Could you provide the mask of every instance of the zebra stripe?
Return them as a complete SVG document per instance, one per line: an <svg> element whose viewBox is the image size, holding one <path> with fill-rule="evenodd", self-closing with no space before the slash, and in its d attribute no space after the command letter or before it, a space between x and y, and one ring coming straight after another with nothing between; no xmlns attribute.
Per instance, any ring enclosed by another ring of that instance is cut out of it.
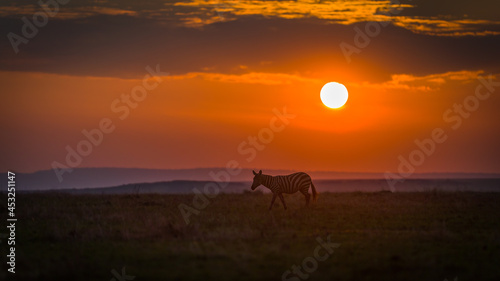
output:
<svg viewBox="0 0 500 281"><path fill-rule="evenodd" d="M307 206L309 204L310 196L308 192L310 185L312 189L313 200L316 200L317 194L314 184L313 184L310 176L304 172L300 172L284 176L278 176L264 175L261 171L258 173L253 172L255 176L252 186L252 191L261 184L271 190L273 194L273 198L269 209L271 209L274 203L276 196L279 196L286 210L286 205L283 198L282 193L292 194L300 191L305 197Z"/></svg>

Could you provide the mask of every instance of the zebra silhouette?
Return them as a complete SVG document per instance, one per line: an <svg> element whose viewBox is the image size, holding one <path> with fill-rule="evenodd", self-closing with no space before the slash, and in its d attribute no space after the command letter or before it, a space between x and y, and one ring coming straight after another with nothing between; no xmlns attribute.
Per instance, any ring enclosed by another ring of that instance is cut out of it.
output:
<svg viewBox="0 0 500 281"><path fill-rule="evenodd" d="M269 210L271 210L277 196L278 196L283 204L285 211L287 207L282 194L283 193L292 194L300 191L305 197L306 201L306 205L309 205L310 197L308 191L310 185L312 188L313 200L315 201L317 197L317 193L314 185L309 175L303 172L294 173L289 175L281 176L274 176L266 175L262 174L262 170L260 170L259 173L252 171L254 175L253 183L251 187L252 190L255 190L258 186L262 185L266 187L272 191L273 196Z"/></svg>

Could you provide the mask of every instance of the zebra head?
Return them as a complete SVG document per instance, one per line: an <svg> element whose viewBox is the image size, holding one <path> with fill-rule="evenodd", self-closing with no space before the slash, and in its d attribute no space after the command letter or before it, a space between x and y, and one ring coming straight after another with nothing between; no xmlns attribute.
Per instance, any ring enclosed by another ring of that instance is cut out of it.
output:
<svg viewBox="0 0 500 281"><path fill-rule="evenodd" d="M258 186L262 184L262 170L260 170L259 173L257 173L254 171L252 171L254 175L253 182L253 183L251 187L252 190L255 190Z"/></svg>

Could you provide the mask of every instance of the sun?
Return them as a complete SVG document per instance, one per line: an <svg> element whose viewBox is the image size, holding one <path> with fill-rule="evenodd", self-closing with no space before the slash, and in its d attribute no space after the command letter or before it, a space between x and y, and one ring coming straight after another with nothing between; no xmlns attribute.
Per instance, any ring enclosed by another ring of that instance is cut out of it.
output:
<svg viewBox="0 0 500 281"><path fill-rule="evenodd" d="M335 82L329 82L322 87L320 94L320 98L324 105L330 108L337 109L343 106L347 102L348 98L348 92L346 87L342 84Z"/></svg>

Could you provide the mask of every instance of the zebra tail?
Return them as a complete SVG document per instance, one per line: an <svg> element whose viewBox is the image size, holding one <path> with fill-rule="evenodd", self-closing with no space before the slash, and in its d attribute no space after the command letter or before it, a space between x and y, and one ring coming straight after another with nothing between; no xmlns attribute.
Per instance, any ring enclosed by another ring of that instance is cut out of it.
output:
<svg viewBox="0 0 500 281"><path fill-rule="evenodd" d="M314 185L311 180L312 193L313 195L313 201L316 201L317 199L317 193Z"/></svg>

